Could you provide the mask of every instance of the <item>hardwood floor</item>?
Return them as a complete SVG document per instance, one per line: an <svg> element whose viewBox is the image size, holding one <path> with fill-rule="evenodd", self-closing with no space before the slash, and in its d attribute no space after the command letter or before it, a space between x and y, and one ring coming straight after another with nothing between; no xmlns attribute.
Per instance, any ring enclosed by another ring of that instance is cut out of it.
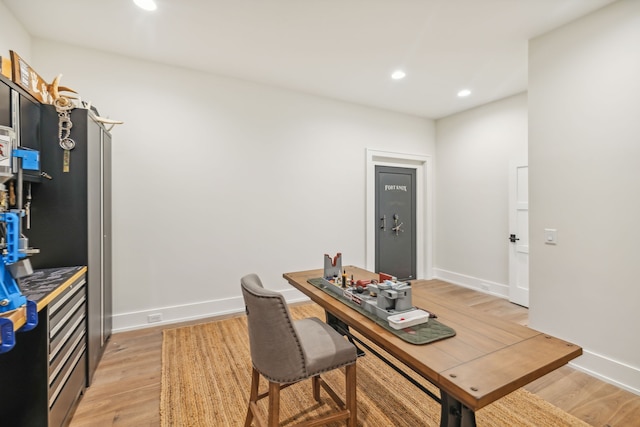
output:
<svg viewBox="0 0 640 427"><path fill-rule="evenodd" d="M82 398L71 421L70 427L135 426L158 426L160 422L159 406L160 392L162 326L122 333L113 335L94 377L94 382ZM524 387L558 407L595 427L627 427L640 426L640 396L623 390L569 367L565 366ZM417 281L414 286L425 286L442 294L488 313L525 325L528 320L528 310L503 299L437 280ZM174 327L214 320L202 319L168 327Z"/></svg>

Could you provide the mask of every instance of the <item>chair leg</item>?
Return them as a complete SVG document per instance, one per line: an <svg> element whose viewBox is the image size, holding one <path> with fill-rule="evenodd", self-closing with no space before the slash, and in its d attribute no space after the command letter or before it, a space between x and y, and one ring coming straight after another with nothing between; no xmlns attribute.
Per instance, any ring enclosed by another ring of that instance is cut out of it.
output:
<svg viewBox="0 0 640 427"><path fill-rule="evenodd" d="M268 427L278 427L279 423L279 410L280 388L280 384L269 381L269 393L268 416Z"/></svg>
<svg viewBox="0 0 640 427"><path fill-rule="evenodd" d="M318 375L312 377L312 382L313 398L319 403L321 403L320 394L320 379Z"/></svg>
<svg viewBox="0 0 640 427"><path fill-rule="evenodd" d="M348 409L350 414L348 421L348 427L356 427L357 423L357 405L356 388L357 384L356 375L356 363L350 364L352 365L347 365L345 370L346 382L346 409Z"/></svg>
<svg viewBox="0 0 640 427"><path fill-rule="evenodd" d="M253 419L252 403L256 403L258 399L258 394L260 375L258 371L254 368L252 368L252 378L251 383L250 396L246 418L245 423L245 427L250 427Z"/></svg>

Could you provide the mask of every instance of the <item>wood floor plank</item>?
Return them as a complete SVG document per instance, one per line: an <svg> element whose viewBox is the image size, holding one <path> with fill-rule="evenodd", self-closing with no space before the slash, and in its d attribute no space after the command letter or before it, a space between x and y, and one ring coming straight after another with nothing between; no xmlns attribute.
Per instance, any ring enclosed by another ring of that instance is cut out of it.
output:
<svg viewBox="0 0 640 427"><path fill-rule="evenodd" d="M162 326L115 334L111 339L95 374L93 383L81 399L69 427L157 427L160 423L159 405L160 399ZM625 427L640 426L640 397L567 366L565 366L529 384L525 388L558 407L595 427L616 426ZM442 296L453 299L482 311L525 326L528 321L528 310L504 299L438 280L418 282ZM210 321L215 319L203 319L166 327L170 328ZM218 319L234 316L226 315Z"/></svg>

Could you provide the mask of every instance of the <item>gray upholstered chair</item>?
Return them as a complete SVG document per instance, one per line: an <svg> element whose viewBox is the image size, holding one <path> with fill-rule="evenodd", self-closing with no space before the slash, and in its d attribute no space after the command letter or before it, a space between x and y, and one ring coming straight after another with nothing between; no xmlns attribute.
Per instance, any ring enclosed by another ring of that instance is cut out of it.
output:
<svg viewBox="0 0 640 427"><path fill-rule="evenodd" d="M281 294L264 288L259 277L253 273L241 278L242 292L246 306L251 355L253 367L251 389L245 427L249 427L254 417L259 424L274 427L279 425L279 402L281 389L305 379L312 378L313 398L320 403L320 387L322 386L338 405L339 410L299 425L304 426L318 425L340 420L347 420L347 426L355 427L357 418L356 391L356 348L328 325L316 318L308 318L300 320L292 320L284 298ZM330 371L345 366L346 380L346 404L340 398L320 376L321 373ZM258 400L269 396L267 424L257 405ZM268 392L262 394L258 393L260 374L270 382Z"/></svg>

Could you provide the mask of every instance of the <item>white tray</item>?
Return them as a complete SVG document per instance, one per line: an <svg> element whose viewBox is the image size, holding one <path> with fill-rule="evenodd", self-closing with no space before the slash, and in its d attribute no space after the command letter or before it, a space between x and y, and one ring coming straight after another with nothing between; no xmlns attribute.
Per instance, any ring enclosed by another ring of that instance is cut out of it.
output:
<svg viewBox="0 0 640 427"><path fill-rule="evenodd" d="M413 326L427 322L429 318L429 313L421 309L417 309L390 316L387 319L391 328L398 329L402 329L408 327Z"/></svg>

